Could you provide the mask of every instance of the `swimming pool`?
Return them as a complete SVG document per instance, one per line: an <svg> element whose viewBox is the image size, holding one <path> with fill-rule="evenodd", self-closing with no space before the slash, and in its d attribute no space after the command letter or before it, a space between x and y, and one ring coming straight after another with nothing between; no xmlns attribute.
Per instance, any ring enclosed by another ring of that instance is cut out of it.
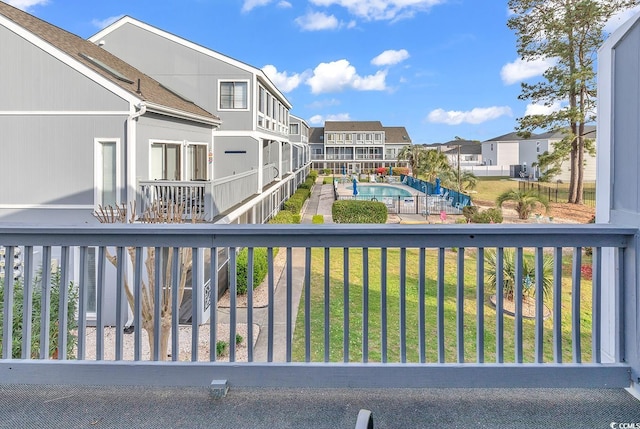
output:
<svg viewBox="0 0 640 429"><path fill-rule="evenodd" d="M392 186L369 185L365 184L358 184L357 187L358 193L358 197L407 197L412 196L411 192L404 189ZM353 189L352 185L347 188L351 190Z"/></svg>

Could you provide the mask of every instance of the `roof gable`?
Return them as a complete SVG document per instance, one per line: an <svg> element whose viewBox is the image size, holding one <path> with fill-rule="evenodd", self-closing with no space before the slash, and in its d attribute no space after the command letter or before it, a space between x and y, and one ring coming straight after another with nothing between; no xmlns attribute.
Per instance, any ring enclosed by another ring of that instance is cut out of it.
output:
<svg viewBox="0 0 640 429"><path fill-rule="evenodd" d="M511 141L516 141L525 140L525 138L519 135L518 132L512 132L507 134L505 134L485 141L488 142ZM536 138L536 134L531 134L529 138Z"/></svg>
<svg viewBox="0 0 640 429"><path fill-rule="evenodd" d="M33 38L29 41L39 44L43 50L53 55L63 54L67 58L65 62L90 78L105 86L109 85L120 95L132 102L144 102L150 105L163 107L163 113L172 112L178 116L181 112L198 117L208 122L218 122L219 118L191 102L182 98L132 66L96 45L73 34L5 3L0 1L0 25L5 18L7 26L14 25L18 31L26 32Z"/></svg>
<svg viewBox="0 0 640 429"><path fill-rule="evenodd" d="M405 127L384 127L386 142L384 143L398 143L411 144L412 141Z"/></svg>
<svg viewBox="0 0 640 429"><path fill-rule="evenodd" d="M106 27L87 39L94 43L98 43L104 37L110 33L127 24L135 26L172 41L178 44L189 48L208 56L227 63L253 74L273 93L291 110L292 105L284 95L266 75L263 70L223 54L174 34L153 26L129 16L124 16L117 21Z"/></svg>

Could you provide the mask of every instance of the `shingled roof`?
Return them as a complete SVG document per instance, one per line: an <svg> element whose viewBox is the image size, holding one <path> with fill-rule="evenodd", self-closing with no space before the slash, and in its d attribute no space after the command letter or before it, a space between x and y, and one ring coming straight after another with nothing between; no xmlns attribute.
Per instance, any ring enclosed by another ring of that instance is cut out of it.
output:
<svg viewBox="0 0 640 429"><path fill-rule="evenodd" d="M68 55L77 61L126 91L138 99L149 104L167 108L171 110L197 116L210 122L219 122L220 118L216 116L177 94L129 64L98 46L80 37L0 1L0 14L40 39Z"/></svg>
<svg viewBox="0 0 640 429"><path fill-rule="evenodd" d="M409 144L412 142L407 131L405 127L384 127L386 143L404 143Z"/></svg>
<svg viewBox="0 0 640 429"><path fill-rule="evenodd" d="M380 121L326 121L324 127L326 132L346 131L344 132L350 131L354 132L361 131L383 131L384 127L382 125Z"/></svg>
<svg viewBox="0 0 640 429"><path fill-rule="evenodd" d="M323 143L324 134L325 128L323 127L311 127L309 131L309 143Z"/></svg>
<svg viewBox="0 0 640 429"><path fill-rule="evenodd" d="M405 127L383 127L380 121L326 121L324 127L314 127L310 128L309 143L323 143L324 132L350 132L385 131L385 143L390 144L395 144L400 143L409 144L413 143Z"/></svg>

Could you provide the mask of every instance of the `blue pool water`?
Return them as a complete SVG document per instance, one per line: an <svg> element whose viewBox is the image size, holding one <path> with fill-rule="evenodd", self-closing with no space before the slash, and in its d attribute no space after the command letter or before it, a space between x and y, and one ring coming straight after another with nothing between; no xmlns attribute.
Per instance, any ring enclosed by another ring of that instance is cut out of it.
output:
<svg viewBox="0 0 640 429"><path fill-rule="evenodd" d="M412 195L410 192L404 189L391 186L368 185L366 184L357 184L358 193L358 197L396 197L398 196L403 197L407 197ZM352 185L347 188L351 190L353 189Z"/></svg>

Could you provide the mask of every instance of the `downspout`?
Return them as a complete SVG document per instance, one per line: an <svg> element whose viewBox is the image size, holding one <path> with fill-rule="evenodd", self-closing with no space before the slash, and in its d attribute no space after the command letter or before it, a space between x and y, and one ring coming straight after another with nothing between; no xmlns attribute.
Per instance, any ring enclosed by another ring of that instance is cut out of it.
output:
<svg viewBox="0 0 640 429"><path fill-rule="evenodd" d="M137 200L135 175L136 155L136 137L137 131L136 126L138 118L146 113L147 107L144 102L140 102L138 105L134 106L135 111L128 116L127 125L127 134L125 156L125 168L126 174L125 181L126 185L125 204L127 207L130 202ZM127 300L125 303L127 310L127 320L124 327L125 332L129 333L132 332L131 328L134 323L134 314ZM127 263L126 270L126 274L129 284L133 284L133 268Z"/></svg>
<svg viewBox="0 0 640 429"><path fill-rule="evenodd" d="M146 113L147 107L144 102L140 102L139 104L134 106L135 111L128 116L127 138L126 143L125 167L126 174L125 181L126 185L125 204L131 202L136 196L135 170L136 160L136 146L137 140L136 136L137 132L136 125L138 118Z"/></svg>

